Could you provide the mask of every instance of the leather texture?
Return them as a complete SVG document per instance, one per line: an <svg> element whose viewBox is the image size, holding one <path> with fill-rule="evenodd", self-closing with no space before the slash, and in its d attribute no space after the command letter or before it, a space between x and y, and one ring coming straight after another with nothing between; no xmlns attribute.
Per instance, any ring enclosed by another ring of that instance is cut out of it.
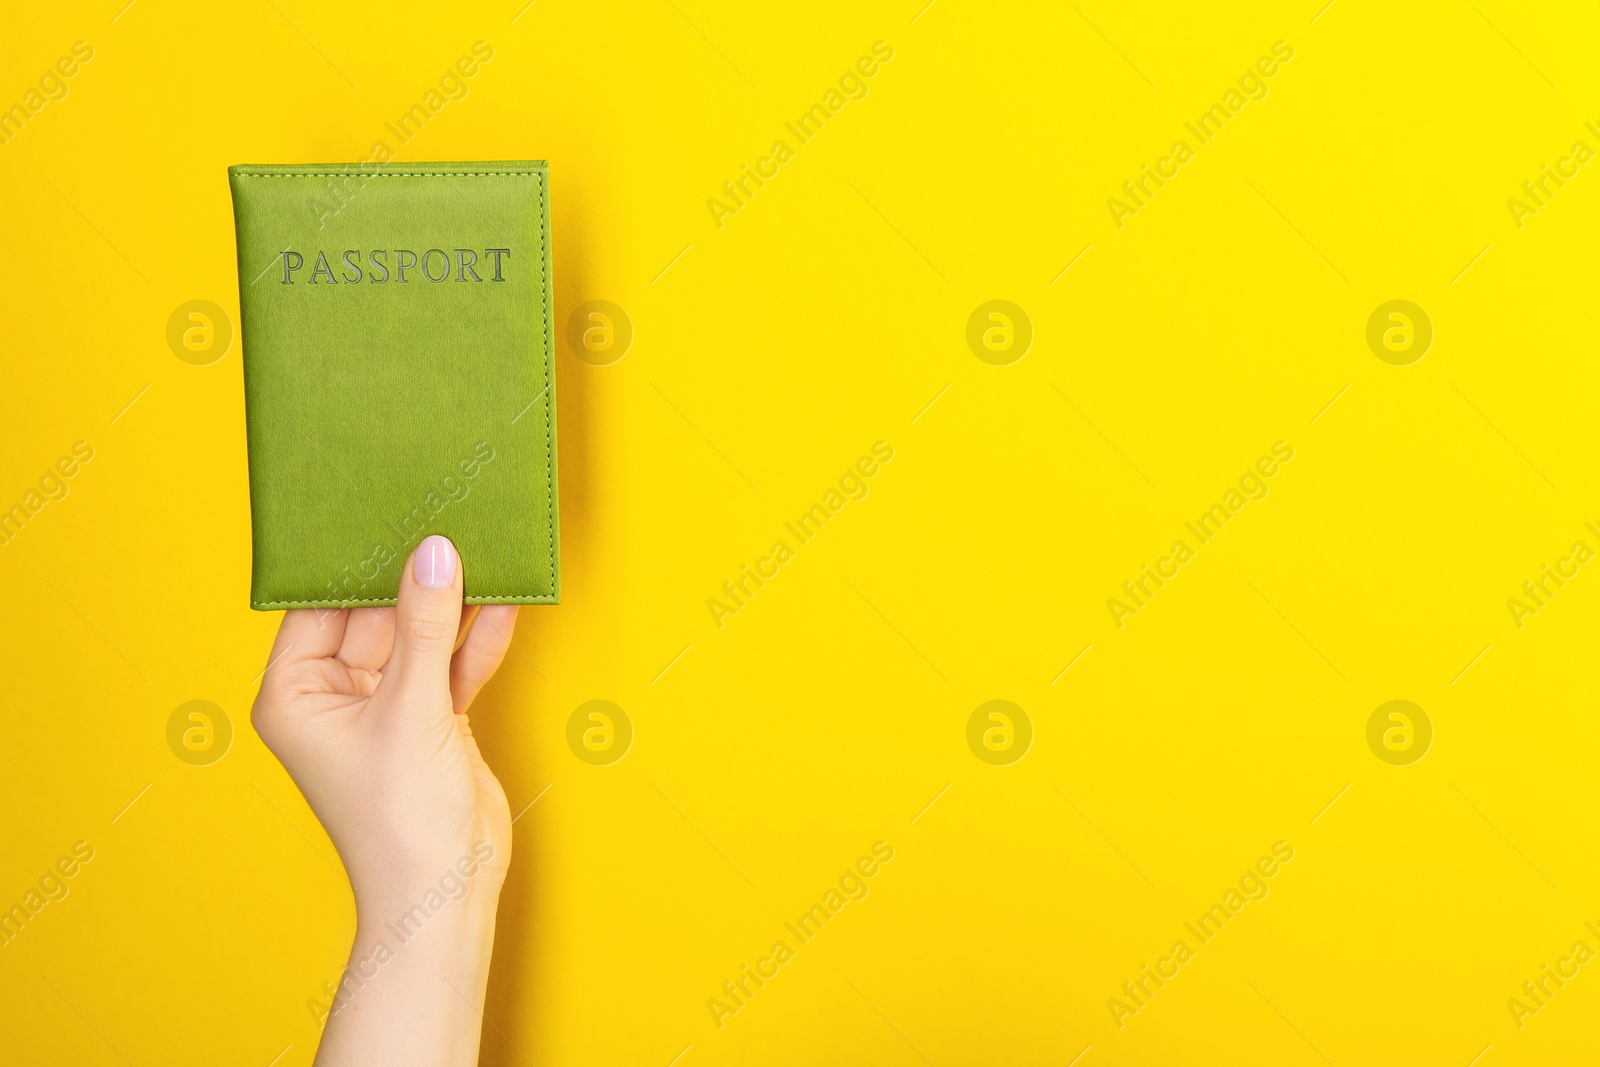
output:
<svg viewBox="0 0 1600 1067"><path fill-rule="evenodd" d="M401 568L420 538L436 533L449 537L461 552L468 603L559 603L559 544L547 166L543 161L412 164L244 165L228 168L236 219L253 540L252 608L380 606L395 602Z"/></svg>

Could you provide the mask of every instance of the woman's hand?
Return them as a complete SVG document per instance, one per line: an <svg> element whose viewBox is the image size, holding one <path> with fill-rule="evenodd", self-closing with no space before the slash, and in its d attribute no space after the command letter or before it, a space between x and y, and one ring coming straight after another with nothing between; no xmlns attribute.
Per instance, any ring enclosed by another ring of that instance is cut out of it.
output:
<svg viewBox="0 0 1600 1067"><path fill-rule="evenodd" d="M475 1064L496 904L510 855L511 821L505 793L479 753L464 712L506 654L518 608L497 604L463 615L461 561L448 539L432 535L421 542L402 571L397 607L330 611L292 610L283 620L252 715L255 728L295 781L340 853L355 892L357 936L316 1061L323 1066L406 1063Z"/></svg>

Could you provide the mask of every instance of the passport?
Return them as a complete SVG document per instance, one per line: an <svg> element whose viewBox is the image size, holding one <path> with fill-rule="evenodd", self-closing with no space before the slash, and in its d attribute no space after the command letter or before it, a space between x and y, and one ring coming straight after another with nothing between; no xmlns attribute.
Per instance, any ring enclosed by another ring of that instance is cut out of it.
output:
<svg viewBox="0 0 1600 1067"><path fill-rule="evenodd" d="M236 225L252 535L251 607L259 610L394 605L402 566L421 538L440 533L454 542L463 562L467 603L559 603L559 546L548 171L543 161L230 166Z"/></svg>

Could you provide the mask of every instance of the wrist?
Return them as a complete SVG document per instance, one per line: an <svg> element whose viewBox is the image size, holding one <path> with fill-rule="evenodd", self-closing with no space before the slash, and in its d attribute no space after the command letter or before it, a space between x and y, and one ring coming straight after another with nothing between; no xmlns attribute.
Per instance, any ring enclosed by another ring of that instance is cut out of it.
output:
<svg viewBox="0 0 1600 1067"><path fill-rule="evenodd" d="M351 958L353 966L362 950L379 953L386 949L391 957L415 947L436 958L482 950L485 956L491 946L498 905L498 886L474 885L455 896L446 896L433 886L404 893L397 890L357 893L357 930Z"/></svg>
<svg viewBox="0 0 1600 1067"><path fill-rule="evenodd" d="M348 867L359 921L384 923L410 914L420 921L437 914L469 908L494 910L506 874L504 849L497 849L484 840L453 856L442 852L435 856L409 855L394 851L363 857L364 861Z"/></svg>

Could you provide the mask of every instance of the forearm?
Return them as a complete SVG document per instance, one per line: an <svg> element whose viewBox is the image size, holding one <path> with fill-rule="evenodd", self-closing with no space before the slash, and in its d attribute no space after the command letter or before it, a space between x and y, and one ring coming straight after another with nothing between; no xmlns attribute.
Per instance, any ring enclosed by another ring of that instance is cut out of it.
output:
<svg viewBox="0 0 1600 1067"><path fill-rule="evenodd" d="M422 895L384 894L381 899L358 901L358 926L350 957L316 1060L317 1067L388 1067L399 1062L460 1067L476 1064L483 1021L482 1012L494 934L497 893L477 885L460 900L443 899L443 905L430 912Z"/></svg>
<svg viewBox="0 0 1600 1067"><path fill-rule="evenodd" d="M464 568L449 541L437 534L424 538L401 571L395 608L287 611L252 711L252 723L295 781L333 841L354 888L357 924L346 970L329 997L308 1002L325 1027L316 1062L321 1067L469 1067L477 1062L497 903L511 853L511 815L504 791L483 759L464 712L503 659L517 615L515 605L490 605L476 612L479 625L463 626Z"/></svg>

